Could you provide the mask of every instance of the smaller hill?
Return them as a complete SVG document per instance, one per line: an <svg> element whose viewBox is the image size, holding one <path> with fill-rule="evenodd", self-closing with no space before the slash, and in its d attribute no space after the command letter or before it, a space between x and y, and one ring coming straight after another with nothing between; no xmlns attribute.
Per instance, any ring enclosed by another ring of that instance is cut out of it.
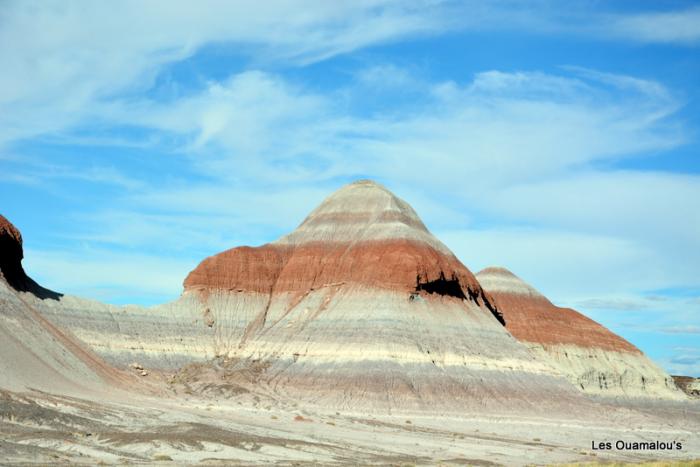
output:
<svg viewBox="0 0 700 467"><path fill-rule="evenodd" d="M507 328L514 337L525 344L537 355L564 374L577 388L587 393L610 396L653 397L679 399L684 395L678 390L672 378L650 360L635 346L598 323L575 310L556 306L533 287L505 268L491 267L478 272L476 276L484 290L492 296L498 309L504 316Z"/></svg>

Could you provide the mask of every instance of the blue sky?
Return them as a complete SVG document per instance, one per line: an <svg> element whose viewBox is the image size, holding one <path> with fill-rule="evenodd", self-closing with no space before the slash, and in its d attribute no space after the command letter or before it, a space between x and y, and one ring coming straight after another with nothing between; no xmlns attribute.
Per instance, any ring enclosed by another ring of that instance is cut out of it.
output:
<svg viewBox="0 0 700 467"><path fill-rule="evenodd" d="M700 7L696 2L388 1L329 2L302 0L258 2L119 2L4 2L0 8L0 210L24 232L27 270L46 287L114 303L155 304L178 297L184 277L202 258L233 246L263 244L294 228L325 196L358 177L376 179L412 204L432 231L474 272L493 264L507 267L561 305L573 306L631 340L672 373L700 375L700 127Z"/></svg>

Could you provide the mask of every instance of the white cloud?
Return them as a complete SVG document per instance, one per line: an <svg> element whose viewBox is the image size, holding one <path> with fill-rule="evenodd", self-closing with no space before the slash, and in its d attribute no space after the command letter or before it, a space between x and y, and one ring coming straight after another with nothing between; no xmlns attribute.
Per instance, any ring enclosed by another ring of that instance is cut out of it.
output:
<svg viewBox="0 0 700 467"><path fill-rule="evenodd" d="M92 213L78 224L88 227L77 237L116 245L143 246L151 243L179 250L190 244L212 249L244 243L260 243L274 238L254 238L263 231L280 233L292 228L328 193L353 176L377 178L419 208L419 213L471 268L500 263L523 273L554 298L619 289L639 291L657 287L696 283L697 273L692 251L700 251L700 219L690 202L700 197L700 180L693 176L591 169L590 163L627 157L682 144L683 134L670 117L679 106L670 92L658 82L579 69L556 75L533 72L506 73L498 71L479 73L471 83L434 83L415 80L406 85L421 92L426 102L409 113L360 117L335 104L336 94L319 95L274 75L257 71L243 72L173 102L123 100L112 105L110 116L118 123L129 121L178 141L201 177L200 181L183 180L132 189L102 212ZM475 227L469 223L481 218L499 219L493 227ZM361 98L363 89L350 86L335 93ZM174 230L182 235L170 238L167 233ZM525 224L532 230L512 227Z"/></svg>
<svg viewBox="0 0 700 467"><path fill-rule="evenodd" d="M689 299L672 295L651 298L640 294L625 293L617 291L604 293L593 292L590 296L595 298L575 299L559 303L559 305L572 307L587 314L601 323L631 332L651 333L656 335L667 334L674 334L691 336L700 330L700 306Z"/></svg>
<svg viewBox="0 0 700 467"><path fill-rule="evenodd" d="M103 118L100 104L119 94L135 94L148 88L164 65L187 58L204 45L215 43L237 44L238 50L245 55L258 58L311 61L412 34L429 33L443 28L441 9L430 1L407 4L393 0L329 3L313 0L294 2L279 0L259 4L213 0L194 4L153 1L146 2L128 1L111 6L107 12L102 4L80 1L50 2L4 2L0 30L0 89L0 144L33 135L56 132L80 123L87 118L99 121Z"/></svg>
<svg viewBox="0 0 700 467"><path fill-rule="evenodd" d="M694 347L680 346L674 348L672 355L663 359L664 366L668 369L669 373L676 375L700 377L700 348Z"/></svg>
<svg viewBox="0 0 700 467"><path fill-rule="evenodd" d="M662 329L662 332L674 334L700 334L700 326L688 324L684 324L686 325L673 326Z"/></svg>
<svg viewBox="0 0 700 467"><path fill-rule="evenodd" d="M319 204L328 193L329 189L305 187L278 187L265 189L217 184L213 186L176 186L138 192L123 199L121 205L85 214L76 219L83 228L74 234L76 239L107 244L112 247L147 248L175 252L200 260L205 256L239 245L259 245L273 240L299 225L309 212L309 207Z"/></svg>
<svg viewBox="0 0 700 467"><path fill-rule="evenodd" d="M1 13L0 50L0 144L40 134L56 133L89 119L97 124L104 118L102 105L117 95L134 95L149 88L164 66L190 57L207 44L227 44L243 55L260 62L283 60L304 64L365 47L405 38L451 31L516 30L528 33L594 35L598 37L621 37L632 40L689 43L697 43L700 9L643 13L615 14L593 11L585 3L562 6L553 2L475 2L372 0L334 3L312 0L297 2L274 0L259 4L213 0L188 4L154 0L148 2L124 1L106 11L103 4L85 1L41 2L29 0L5 2Z"/></svg>
<svg viewBox="0 0 700 467"><path fill-rule="evenodd" d="M640 13L614 17L608 24L612 34L637 41L655 43L675 43L693 45L700 43L700 7L696 6L682 10Z"/></svg>
<svg viewBox="0 0 700 467"><path fill-rule="evenodd" d="M456 186L466 177L471 181L464 188L479 192L492 185L539 178L573 166L600 160L621 158L642 152L675 147L684 141L682 128L667 118L680 107L669 91L657 82L579 69L572 74L482 72L468 84L405 81L397 67L389 67L390 73L421 96L408 114L391 109L372 117L356 117L338 101L364 98L364 88L338 89L326 95L315 94L268 73L249 71L234 75L223 82L214 82L201 92L170 103L148 101L119 103L111 108L112 119L178 135L188 141L183 149L207 154L197 160L202 169L214 174L245 174L247 169L268 180L294 180L325 179L338 175L370 173L398 180ZM369 77L388 70L368 69Z"/></svg>
<svg viewBox="0 0 700 467"><path fill-rule="evenodd" d="M322 97L301 92L277 77L256 71L247 71L234 76L222 83L213 82L200 94L180 99L171 104L143 103L136 114L129 106L124 109L123 120L161 130L193 136L188 151L195 151L210 143L234 153L238 158L252 159L262 156L271 157L280 146L291 146L297 151L304 151L302 144L304 128L323 117L326 103Z"/></svg>
<svg viewBox="0 0 700 467"><path fill-rule="evenodd" d="M109 165L93 166L83 166L78 169L25 156L20 164L11 171L0 174L0 181L23 184L33 186L46 185L53 182L59 182L74 181L105 185L111 185L128 190L137 189L144 186L142 182Z"/></svg>
<svg viewBox="0 0 700 467"><path fill-rule="evenodd" d="M639 311L651 310L658 305L658 300L650 300L645 297L626 296L624 297L612 296L614 297L592 298L577 301L576 306L586 309L601 310Z"/></svg>

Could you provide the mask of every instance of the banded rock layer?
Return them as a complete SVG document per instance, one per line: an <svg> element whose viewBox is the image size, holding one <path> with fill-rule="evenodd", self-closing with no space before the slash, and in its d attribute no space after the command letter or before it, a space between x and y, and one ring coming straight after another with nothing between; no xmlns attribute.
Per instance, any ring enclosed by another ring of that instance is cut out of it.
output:
<svg viewBox="0 0 700 467"><path fill-rule="evenodd" d="M492 296L499 310L504 316L507 328L515 338L527 345L543 362L547 362L568 378L574 386L587 393L609 396L657 397L677 399L683 397L670 376L646 357L642 352L630 343L601 325L572 309L557 307L531 286L506 269L493 267L480 271L476 276L481 284Z"/></svg>
<svg viewBox="0 0 700 467"><path fill-rule="evenodd" d="M268 391L278 397L350 409L511 410L515 407L536 412L564 406L587 406L577 391L549 365L540 362L504 329L500 314L471 272L448 249L430 234L411 207L380 185L365 180L348 185L326 199L294 232L272 243L255 248L241 246L206 259L186 277L184 294L175 302L148 309L109 306L65 296L57 302L41 300L44 312L57 322L68 327L107 360L121 366L136 360L151 368L174 370L186 364L219 356L247 368L256 368L256 390Z"/></svg>
<svg viewBox="0 0 700 467"><path fill-rule="evenodd" d="M55 392L69 392L73 393L122 385L123 376L104 362L92 351L68 332L56 326L36 310L32 300L38 294L43 297L59 296L40 287L24 273L21 263L23 256L22 238L18 230L4 217L0 215L0 389L19 391L34 389Z"/></svg>
<svg viewBox="0 0 700 467"><path fill-rule="evenodd" d="M184 283L186 291L201 291L222 290L269 294L289 293L296 296L332 284L350 284L356 287L369 287L405 293L424 291L461 298L466 298L480 306L485 306L497 319L502 320L471 272L440 242L432 236L412 208L380 185L370 181L359 181L343 188L328 198L304 220L295 231L273 243L256 248L238 247L208 258L189 274Z"/></svg>
<svg viewBox="0 0 700 467"><path fill-rule="evenodd" d="M431 235L410 206L376 183L361 180L335 192L310 214L294 232L260 248L235 248L204 260L185 280L185 297L199 296L203 313L216 331L217 351L228 357L260 362L267 368L260 379L278 394L345 407L419 408L452 406L467 409L478 407L530 407L542 403L541 392L550 393L552 404L578 397L565 380L535 358L503 329L502 318L471 272L440 242Z"/></svg>

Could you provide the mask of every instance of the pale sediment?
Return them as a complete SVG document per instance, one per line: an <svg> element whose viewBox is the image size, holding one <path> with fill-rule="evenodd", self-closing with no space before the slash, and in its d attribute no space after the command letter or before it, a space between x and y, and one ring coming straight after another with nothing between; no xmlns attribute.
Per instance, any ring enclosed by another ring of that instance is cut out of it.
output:
<svg viewBox="0 0 700 467"><path fill-rule="evenodd" d="M277 397L287 397L300 402L364 410L509 410L533 412L591 406L576 388L591 393L664 396L674 393L662 371L652 365L634 346L572 310L558 309L531 287L503 270L481 272L480 278L497 299L484 290L475 276L438 240L432 236L409 205L375 183L364 181L348 185L326 199L295 231L277 241L257 248L238 247L204 259L185 279L183 295L175 301L155 307L113 306L69 296L41 297L28 291L20 297L57 327L67 330L116 368L124 369L137 362L135 367L177 374L183 367L222 358L247 377L238 383ZM507 331L497 306L507 312Z"/></svg>
<svg viewBox="0 0 700 467"><path fill-rule="evenodd" d="M561 309L511 274L479 274L486 289L494 291L495 300L455 256L428 232L411 207L380 186L366 181L349 185L327 199L291 234L260 248L239 247L205 259L185 280L185 292L176 301L151 308L113 306L47 291L29 279L21 267L21 235L10 223L0 221L1 270L14 279L9 285L0 273L0 430L7 435L0 443L0 455L10 462L75 463L172 461L186 465L208 461L271 464L282 462L359 464L520 464L591 459L585 451L592 439L671 440L683 443L684 451L657 454L676 459L697 452L698 407L672 399L677 395L662 372L629 343L573 310ZM599 453L601 460L660 458L656 453ZM506 313L508 332L496 304Z"/></svg>
<svg viewBox="0 0 700 467"><path fill-rule="evenodd" d="M574 345L549 345L545 346L529 343L529 347L543 362L549 361L576 387L587 393L606 396L645 397L677 399L684 399L683 394L678 391L672 377L641 353L622 352L593 347L582 347Z"/></svg>
<svg viewBox="0 0 700 467"><path fill-rule="evenodd" d="M181 299L167 307L167 312L159 311L163 306L151 308L132 306L115 306L71 296L64 296L59 300L39 300L27 294L26 299L33 300L34 306L56 325L68 330L79 339L87 344L106 361L118 368L125 368L132 363L136 362L152 369L173 370L193 361L201 361L215 356L213 341L214 330L202 324L203 319L197 306L190 306L186 298Z"/></svg>
<svg viewBox="0 0 700 467"><path fill-rule="evenodd" d="M110 387L126 387L126 376L103 362L89 347L39 312L33 303L11 288L0 273L0 344L2 351L0 362L0 389L20 391L30 389L76 393Z"/></svg>
<svg viewBox="0 0 700 467"><path fill-rule="evenodd" d="M537 360L490 315L470 301L421 292L415 295L378 289L351 290L335 285L310 291L301 297L288 293L269 298L259 294L214 291L205 297L197 293L186 293L176 302L148 309L106 306L66 296L56 304L44 301L44 313L59 324L69 328L107 361L121 368L135 361L151 369L173 371L186 364L222 356L248 363L263 362L265 367L256 382L281 396L346 408L355 403L359 407L392 409L445 409L473 410L520 404L534 411L537 401L547 406L577 397L570 385L551 367Z"/></svg>
<svg viewBox="0 0 700 467"><path fill-rule="evenodd" d="M684 395L676 387L672 378L644 355L632 344L591 319L572 309L557 307L535 289L504 268L487 268L476 275L482 286L493 298L500 312L504 314L507 328L515 338L527 345L537 358L555 368L562 374L578 389L589 394L617 397L639 397L683 399Z"/></svg>

